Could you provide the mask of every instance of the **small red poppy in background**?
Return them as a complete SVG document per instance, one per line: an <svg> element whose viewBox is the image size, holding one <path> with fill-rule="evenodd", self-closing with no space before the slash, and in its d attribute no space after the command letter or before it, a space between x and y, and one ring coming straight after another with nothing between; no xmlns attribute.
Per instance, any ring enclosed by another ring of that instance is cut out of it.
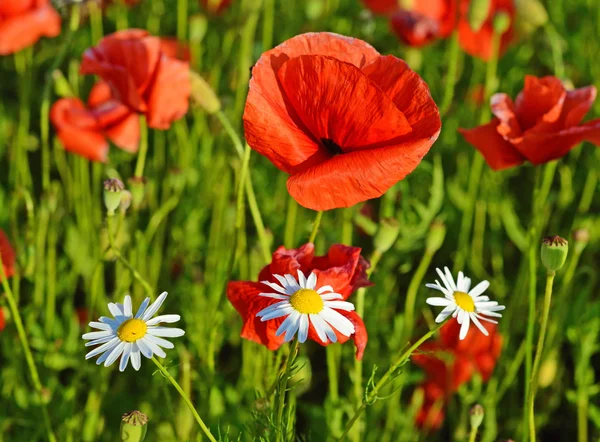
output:
<svg viewBox="0 0 600 442"><path fill-rule="evenodd" d="M102 39L98 45L85 51L81 66L81 72L85 74L96 74L107 82L118 100L136 112L146 115L149 128L168 129L172 123L187 113L191 88L188 63L171 57L163 51L163 44L160 38L149 35L148 31L137 29L130 29L114 33Z"/></svg>
<svg viewBox="0 0 600 442"><path fill-rule="evenodd" d="M114 98L107 83L99 81L92 89L88 98L87 107L77 98L62 98L54 103L50 112L50 118L65 149L70 152L80 155L93 161L106 162L109 146L107 139L122 149L132 153L137 151L140 137L139 117L127 107Z"/></svg>
<svg viewBox="0 0 600 442"><path fill-rule="evenodd" d="M232 5L232 0L200 0L201 6L205 8L209 12L215 14L219 14Z"/></svg>
<svg viewBox="0 0 600 442"><path fill-rule="evenodd" d="M252 148L269 159L279 169L291 175L287 183L288 192L301 205L317 211L350 206L381 195L415 169L439 135L441 124L438 110L424 81L401 60L392 56L382 56L371 46L360 40L329 33L310 33L297 36L264 53L253 68L244 115L244 128L247 141Z"/></svg>
<svg viewBox="0 0 600 442"><path fill-rule="evenodd" d="M457 18L457 0L414 0L412 4L412 10L399 9L391 18L391 27L398 37L405 43L411 46L419 47L432 42L437 39L445 38L451 35L456 26Z"/></svg>
<svg viewBox="0 0 600 442"><path fill-rule="evenodd" d="M287 249L280 247L273 255L272 262L261 271L258 278L260 282L241 281L229 282L227 289L228 299L240 314L244 322L241 337L266 345L270 350L277 350L283 343L292 339L296 333L301 343L308 337L324 346L334 342L345 342L351 337L355 342L357 359L361 359L367 342L367 331L361 318L355 313L352 304L346 301L356 289L370 285L365 272L370 265L361 255L361 248L338 245L333 245L325 256L314 256L314 244L308 243L297 249Z"/></svg>
<svg viewBox="0 0 600 442"><path fill-rule="evenodd" d="M61 20L59 15L56 10L52 7L49 0L2 0L0 3L0 55L5 55L17 52L36 43L42 37L55 37L59 35L61 30Z"/></svg>
<svg viewBox="0 0 600 442"><path fill-rule="evenodd" d="M1 333L4 329L6 325L6 322L4 312L4 310L1 306L0 309L0 331Z"/></svg>
<svg viewBox="0 0 600 442"><path fill-rule="evenodd" d="M489 337L472 329L463 340L459 340L460 325L457 320L451 319L441 328L439 341L423 344L420 348L418 354L412 356L412 362L424 369L426 374L426 380L421 384L424 394L424 403L416 418L416 422L419 427L436 429L440 427L443 421L443 409L438 408L440 403L445 404L453 393L457 391L461 385L468 382L476 372L481 376L484 382L489 380L495 367L496 362L500 355L502 346L502 337L497 331L497 326L492 324L488 327Z"/></svg>
<svg viewBox="0 0 600 442"><path fill-rule="evenodd" d="M394 12L398 9L399 5L399 0L362 0L363 4L370 10L375 14L379 14L386 15Z"/></svg>
<svg viewBox="0 0 600 442"><path fill-rule="evenodd" d="M581 124L582 120L591 107L596 97L596 88L592 86L567 91L559 78L549 76L540 78L533 76L526 76L524 89L517 97L515 103L504 93L495 94L491 99L491 109L495 116L490 123L471 129L459 129L467 141L480 151L491 168L497 170L513 167L528 161L536 165L548 162L562 157L578 144L585 140L600 146L600 118Z"/></svg>
<svg viewBox="0 0 600 442"><path fill-rule="evenodd" d="M5 274L8 279L14 274L15 268L15 264L16 256L14 250L11 245L6 235L2 229L0 229L0 256L2 260L3 269ZM0 282L2 279L0 274L0 276Z"/></svg>

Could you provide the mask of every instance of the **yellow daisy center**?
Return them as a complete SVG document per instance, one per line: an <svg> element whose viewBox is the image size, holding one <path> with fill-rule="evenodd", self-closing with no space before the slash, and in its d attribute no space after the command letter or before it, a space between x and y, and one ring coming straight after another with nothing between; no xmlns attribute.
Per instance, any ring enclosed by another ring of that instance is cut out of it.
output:
<svg viewBox="0 0 600 442"><path fill-rule="evenodd" d="M133 318L128 320L121 324L117 331L117 335L121 341L130 342L134 342L144 337L147 331L147 326L146 322L140 319Z"/></svg>
<svg viewBox="0 0 600 442"><path fill-rule="evenodd" d="M453 294L456 303L461 309L467 312L475 312L475 305L473 299L469 294L462 292L457 291Z"/></svg>
<svg viewBox="0 0 600 442"><path fill-rule="evenodd" d="M295 292L290 298L289 302L295 310L303 314L316 314L322 311L324 304L323 300L315 290L303 288Z"/></svg>

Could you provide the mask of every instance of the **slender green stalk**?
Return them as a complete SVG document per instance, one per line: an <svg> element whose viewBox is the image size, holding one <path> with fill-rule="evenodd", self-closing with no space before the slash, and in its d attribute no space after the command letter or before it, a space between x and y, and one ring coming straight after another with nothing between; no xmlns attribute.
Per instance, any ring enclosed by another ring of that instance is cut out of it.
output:
<svg viewBox="0 0 600 442"><path fill-rule="evenodd" d="M168 379L178 392L183 400L190 410L194 416L198 424L208 439L212 442L217 442L217 441L208 428L202 419L194 406L184 391L174 378L170 374L164 366L153 356L152 360L164 376Z"/></svg>
<svg viewBox="0 0 600 442"><path fill-rule="evenodd" d="M578 386L577 393L577 402L578 442L588 442L588 416L589 398L586 386L580 385L582 386Z"/></svg>
<svg viewBox="0 0 600 442"><path fill-rule="evenodd" d="M285 405L285 400L289 378L290 378L291 368L298 352L299 348L299 340L296 338L293 343L287 358L284 372L280 380L278 388L278 392L277 407L275 419L276 442L279 442L283 440L284 432L282 419Z"/></svg>
<svg viewBox="0 0 600 442"><path fill-rule="evenodd" d="M182 42L186 41L187 39L188 12L188 0L177 0L177 39Z"/></svg>
<svg viewBox="0 0 600 442"><path fill-rule="evenodd" d="M471 429L469 437L469 442L475 442L476 440L477 432L477 428L473 427L471 427Z"/></svg>
<svg viewBox="0 0 600 442"><path fill-rule="evenodd" d="M443 99L440 108L440 114L445 115L450 108L454 94L454 91L457 79L456 77L458 68L459 61L461 54L458 38L458 31L455 31L452 36L451 42L448 51L448 68Z"/></svg>
<svg viewBox="0 0 600 442"><path fill-rule="evenodd" d="M139 178L143 177L148 148L148 130L145 117L144 115L140 115L140 135L141 135L137 161L134 176Z"/></svg>
<svg viewBox="0 0 600 442"><path fill-rule="evenodd" d="M424 277L428 268L431 263L434 253L426 249L426 250L415 272L407 290L404 313L405 312L404 330L402 335L403 337L402 341L409 339L412 334L414 325L414 317L416 297L418 290L422 283Z"/></svg>
<svg viewBox="0 0 600 442"><path fill-rule="evenodd" d="M536 442L535 419L535 412L534 408L535 396L538 384L539 370L543 353L545 337L547 328L550 308L552 295L553 283L555 275L554 271L548 271L546 279L546 285L542 315L542 319L540 331L533 367L532 375L529 384L528 409L529 413L529 437L531 442Z"/></svg>
<svg viewBox="0 0 600 442"><path fill-rule="evenodd" d="M432 329L424 335L404 352L401 355L395 363L391 365L387 371L368 394L363 399L359 407L355 411L353 416L348 422L342 435L337 441L340 442L344 440L348 435L353 426L368 406L374 402L378 397L379 391L389 382L391 377L398 368L407 362L414 351L423 343L429 339L442 327L445 321L438 324Z"/></svg>
<svg viewBox="0 0 600 442"><path fill-rule="evenodd" d="M44 423L46 429L47 437L50 442L56 442L57 440L53 431L49 415L43 397L43 387L39 375L31 350L17 303L14 296L5 273L1 255L0 256L0 278L18 334L33 384L40 401Z"/></svg>
<svg viewBox="0 0 600 442"><path fill-rule="evenodd" d="M274 18L275 12L275 0L263 0L263 24L262 41L263 51L271 50L273 39Z"/></svg>
<svg viewBox="0 0 600 442"><path fill-rule="evenodd" d="M314 243L315 240L320 226L324 211L318 211L317 213L314 221L312 230L308 241L310 243Z"/></svg>
<svg viewBox="0 0 600 442"><path fill-rule="evenodd" d="M290 195L288 198L286 219L284 237L284 244L287 248L291 248L294 246L294 242L296 227L296 221L298 208L298 204Z"/></svg>

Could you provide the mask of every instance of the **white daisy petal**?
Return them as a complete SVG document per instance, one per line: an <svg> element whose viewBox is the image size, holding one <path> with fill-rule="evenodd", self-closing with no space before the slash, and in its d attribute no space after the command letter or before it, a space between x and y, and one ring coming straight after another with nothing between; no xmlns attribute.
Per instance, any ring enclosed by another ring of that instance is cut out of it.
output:
<svg viewBox="0 0 600 442"><path fill-rule="evenodd" d="M108 331L104 330L104 331L89 332L83 335L82 334L82 339L87 340L93 340L103 338L108 336L112 336L113 334L112 330L108 330Z"/></svg>
<svg viewBox="0 0 600 442"><path fill-rule="evenodd" d="M500 318L502 317L502 314L501 314L487 310L481 310L476 312L482 315L485 315Z"/></svg>
<svg viewBox="0 0 600 442"><path fill-rule="evenodd" d="M138 341L138 343L144 342L143 346L144 345L149 347L154 355L164 358L166 357L166 353L163 351L161 347L160 347L146 336ZM159 339L161 338L157 338L155 339ZM164 341L167 342L169 341Z"/></svg>
<svg viewBox="0 0 600 442"><path fill-rule="evenodd" d="M113 303L109 303L108 306L108 308L110 312L115 318L119 316L123 316L123 311L119 308L118 304Z"/></svg>
<svg viewBox="0 0 600 442"><path fill-rule="evenodd" d="M490 298L487 296L479 296L474 298L473 299L474 302L490 301Z"/></svg>
<svg viewBox="0 0 600 442"><path fill-rule="evenodd" d="M450 297L451 297L452 293L448 290L437 283L435 284L430 283L426 284L426 287L436 290L441 291L445 296Z"/></svg>
<svg viewBox="0 0 600 442"><path fill-rule="evenodd" d="M131 359L131 363L133 367L138 372L141 366L141 355L140 350L137 344L137 342L134 342L130 358Z"/></svg>
<svg viewBox="0 0 600 442"><path fill-rule="evenodd" d="M454 280L452 275L448 267L444 267L445 277L446 275L447 281L449 282L451 290L457 291L457 287Z"/></svg>
<svg viewBox="0 0 600 442"><path fill-rule="evenodd" d="M151 304L141 318L142 320L146 321L156 314L156 313L160 308L164 302L168 294L167 292L163 292L156 300L155 302Z"/></svg>
<svg viewBox="0 0 600 442"><path fill-rule="evenodd" d="M309 319L319 338L323 343L327 343L327 335L325 331L325 326L330 327L318 314L309 314Z"/></svg>
<svg viewBox="0 0 600 442"><path fill-rule="evenodd" d="M285 332L284 341L286 342L290 342L294 337L300 325L300 319L302 315L299 315L287 328Z"/></svg>
<svg viewBox="0 0 600 442"><path fill-rule="evenodd" d="M156 325L160 323L173 323L177 322L181 319L180 315L174 314L168 314L166 315L161 315L154 318L146 322L147 326L151 326Z"/></svg>
<svg viewBox="0 0 600 442"><path fill-rule="evenodd" d="M291 305L289 306L285 306L282 308L276 309L262 316L261 319L262 322L269 320L278 318L289 315L290 314L295 311L293 307Z"/></svg>
<svg viewBox="0 0 600 442"><path fill-rule="evenodd" d="M460 331L459 338L460 340L464 340L468 332L470 323L470 315L466 314L463 315L463 320Z"/></svg>
<svg viewBox="0 0 600 442"><path fill-rule="evenodd" d="M93 328L105 331L110 331L113 329L110 324L108 324L101 322L90 322L88 325Z"/></svg>
<svg viewBox="0 0 600 442"><path fill-rule="evenodd" d="M277 279L283 288L287 290L288 288L288 283L285 277L282 276L277 274L272 275Z"/></svg>
<svg viewBox="0 0 600 442"><path fill-rule="evenodd" d="M151 299L148 297L147 296L141 304L135 316L136 319L139 319L145 312L147 308L150 303Z"/></svg>
<svg viewBox="0 0 600 442"><path fill-rule="evenodd" d="M298 335L298 339L300 343L304 343L306 340L308 336L308 332L309 324L308 315L306 314L302 314L299 319Z"/></svg>
<svg viewBox="0 0 600 442"><path fill-rule="evenodd" d="M98 321L105 324L109 325L112 329L117 329L118 327L123 321L119 319L110 318L106 317L100 317ZM119 317L123 319L123 316Z"/></svg>
<svg viewBox="0 0 600 442"><path fill-rule="evenodd" d="M132 344L130 344L125 346L120 362L119 366L119 370L122 372L126 369L130 356L131 352Z"/></svg>
<svg viewBox="0 0 600 442"><path fill-rule="evenodd" d="M179 328L163 327L157 326L159 327L148 327L147 334L160 337L166 337L173 338L183 336L185 333L185 331Z"/></svg>
<svg viewBox="0 0 600 442"><path fill-rule="evenodd" d="M487 311L492 312L501 311L505 310L506 306L502 305L495 305L497 306L485 307L480 310L483 311Z"/></svg>
<svg viewBox="0 0 600 442"><path fill-rule="evenodd" d="M306 277L303 272L302 272L299 268L297 272L298 276L298 282L300 286L300 287L305 288L306 286Z"/></svg>
<svg viewBox="0 0 600 442"><path fill-rule="evenodd" d="M468 294L472 297L474 298L480 295L488 289L490 284L489 281L485 280L483 281L482 281L470 290Z"/></svg>
<svg viewBox="0 0 600 442"><path fill-rule="evenodd" d="M346 311L354 311L355 309L354 305L352 303L345 301L326 301L325 300L324 305L330 308L335 309Z"/></svg>
<svg viewBox="0 0 600 442"><path fill-rule="evenodd" d="M102 344L116 338L116 336L114 335L109 335L102 338L99 338L85 343L85 347L93 346L97 345Z"/></svg>
<svg viewBox="0 0 600 442"><path fill-rule="evenodd" d="M120 342L108 355L104 363L104 366L107 367L114 363L119 357L123 352L125 348L128 343L126 342Z"/></svg>
<svg viewBox="0 0 600 442"><path fill-rule="evenodd" d="M295 290L298 290L303 287L301 287L293 276L294 275L289 274L285 274L284 276L287 281L288 285L288 288L291 288Z"/></svg>
<svg viewBox="0 0 600 442"><path fill-rule="evenodd" d="M300 313L295 310L281 323L276 332L276 336L279 336L285 332L291 324L299 319Z"/></svg>
<svg viewBox="0 0 600 442"><path fill-rule="evenodd" d="M454 291L451 285L450 285L441 269L437 268L436 267L436 272L437 272L445 287L445 288L451 292Z"/></svg>
<svg viewBox="0 0 600 442"><path fill-rule="evenodd" d="M174 348L174 344L169 341L166 340L154 335L147 334L143 339L147 340L153 343L158 346L168 349L172 349Z"/></svg>
<svg viewBox="0 0 600 442"><path fill-rule="evenodd" d="M463 310L459 308L457 308L458 315L457 316L457 322L462 325L464 322L464 318L466 314L467 313Z"/></svg>
<svg viewBox="0 0 600 442"><path fill-rule="evenodd" d="M498 302L494 301L485 301L483 302L475 302L475 307L479 310L490 310L496 308L501 307L500 310L502 310L506 307L498 305Z"/></svg>
<svg viewBox="0 0 600 442"><path fill-rule="evenodd" d="M464 292L468 293L470 289L471 285L471 279L467 277L465 277L463 283Z"/></svg>
<svg viewBox="0 0 600 442"><path fill-rule="evenodd" d="M473 314L479 319L488 322L496 324L498 324L498 322L494 320L490 319L487 318L480 315L476 313L477 314Z"/></svg>
<svg viewBox="0 0 600 442"><path fill-rule="evenodd" d="M342 300L343 298L344 297L340 294L336 293L329 293L321 295L320 295L322 300L324 301L335 300Z"/></svg>
<svg viewBox="0 0 600 442"><path fill-rule="evenodd" d="M264 297L281 300L287 300L289 299L289 295L285 294L265 293L259 293L259 296Z"/></svg>
<svg viewBox="0 0 600 442"><path fill-rule="evenodd" d="M325 306L319 314L325 321L329 323L332 327L345 336L350 336L355 332L355 328L351 321L336 311L331 309Z"/></svg>
<svg viewBox="0 0 600 442"><path fill-rule="evenodd" d="M310 289L314 289L316 285L317 281L317 277L315 273L311 272L311 273L307 279L306 286L306 288Z"/></svg>
<svg viewBox="0 0 600 442"><path fill-rule="evenodd" d="M259 317L263 316L269 313L278 309L286 307L290 305L289 301L285 300L270 305L257 313L256 316Z"/></svg>
<svg viewBox="0 0 600 442"><path fill-rule="evenodd" d="M275 283L272 283L268 281L261 281L262 284L266 285L276 291L283 294L286 294L286 291L284 287L282 287Z"/></svg>
<svg viewBox="0 0 600 442"><path fill-rule="evenodd" d="M441 306L445 307L451 304L453 301L449 300L449 299L437 297L431 297L426 299L426 303L433 306Z"/></svg>
<svg viewBox="0 0 600 442"><path fill-rule="evenodd" d="M334 290L331 285L326 285L321 287L317 290L317 293L321 295L326 292L334 292Z"/></svg>
<svg viewBox="0 0 600 442"><path fill-rule="evenodd" d="M119 343L120 341L117 336L111 339L111 340L96 348L87 353L85 357L86 360L91 358L104 352L108 352L115 348Z"/></svg>
<svg viewBox="0 0 600 442"><path fill-rule="evenodd" d="M456 282L456 286L458 291L464 291L463 289L463 285L464 275L462 271L459 271L458 274Z"/></svg>
<svg viewBox="0 0 600 442"><path fill-rule="evenodd" d="M470 318L477 327L485 336L489 336L489 334L487 330L485 328L479 321L474 313L470 313Z"/></svg>
<svg viewBox="0 0 600 442"><path fill-rule="evenodd" d="M133 316L132 309L132 303L130 295L126 295L124 299L124 300L123 308L124 316L131 317Z"/></svg>
<svg viewBox="0 0 600 442"><path fill-rule="evenodd" d="M136 343L140 351L143 356L149 359L151 359L153 354L152 348L148 343L148 341L143 338L136 341Z"/></svg>
<svg viewBox="0 0 600 442"><path fill-rule="evenodd" d="M458 307L454 304L450 304L441 311L439 315L435 318L435 323L440 323L447 319L456 309Z"/></svg>

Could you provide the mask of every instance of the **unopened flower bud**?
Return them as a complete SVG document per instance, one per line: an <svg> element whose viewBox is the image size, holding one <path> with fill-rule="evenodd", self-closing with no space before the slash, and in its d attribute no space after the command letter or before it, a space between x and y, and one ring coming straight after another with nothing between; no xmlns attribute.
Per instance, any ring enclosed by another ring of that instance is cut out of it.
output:
<svg viewBox="0 0 600 442"><path fill-rule="evenodd" d="M479 428L483 421L484 415L484 409L480 404L476 404L471 408L470 413L470 423L472 428L477 429Z"/></svg>
<svg viewBox="0 0 600 442"><path fill-rule="evenodd" d="M544 26L548 20L548 15L541 1L537 0L517 0L516 5L517 11L516 18L517 16L516 25L520 33L527 34L531 33L539 27Z"/></svg>
<svg viewBox="0 0 600 442"><path fill-rule="evenodd" d="M221 108L221 104L219 98L207 82L198 74L190 70L191 90L191 98L203 108L208 114L216 114Z"/></svg>
<svg viewBox="0 0 600 442"><path fill-rule="evenodd" d="M426 241L426 249L427 253L432 254L441 248L445 238L446 230L445 224L440 220L434 220L430 227Z"/></svg>
<svg viewBox="0 0 600 442"><path fill-rule="evenodd" d="M121 428L120 432L122 441L135 442L141 442L145 439L147 428L148 417L139 411L133 411L129 413L125 413L122 417Z"/></svg>
<svg viewBox="0 0 600 442"><path fill-rule="evenodd" d="M490 9L491 4L491 0L471 0L468 12L468 19L469 25L474 32L478 32L481 28L485 22L488 17Z"/></svg>
<svg viewBox="0 0 600 442"><path fill-rule="evenodd" d="M511 17L507 12L501 11L494 16L493 25L496 33L501 35L505 33L509 29L511 22Z"/></svg>
<svg viewBox="0 0 600 442"><path fill-rule="evenodd" d="M145 194L146 179L142 177L134 177L130 178L128 182L131 193L132 201L134 209L138 210L140 207L144 198Z"/></svg>
<svg viewBox="0 0 600 442"><path fill-rule="evenodd" d="M201 42L206 34L207 29L208 25L208 20L206 16L201 14L197 14L190 17L189 22L189 38L191 43L197 43Z"/></svg>
<svg viewBox="0 0 600 442"><path fill-rule="evenodd" d="M565 263L568 252L568 241L558 236L545 237L542 241L541 252L541 259L543 264L549 272L555 272L561 268Z"/></svg>
<svg viewBox="0 0 600 442"><path fill-rule="evenodd" d="M386 218L381 221L374 239L374 245L376 250L382 253L384 253L390 249L394 244L398 237L400 227L399 223L396 219L390 218Z"/></svg>
<svg viewBox="0 0 600 442"><path fill-rule="evenodd" d="M124 185L119 179L113 178L114 179L109 179L104 182L104 190L103 197L105 206L109 214L114 214L115 210L119 207L121 200L121 194L124 189Z"/></svg>

